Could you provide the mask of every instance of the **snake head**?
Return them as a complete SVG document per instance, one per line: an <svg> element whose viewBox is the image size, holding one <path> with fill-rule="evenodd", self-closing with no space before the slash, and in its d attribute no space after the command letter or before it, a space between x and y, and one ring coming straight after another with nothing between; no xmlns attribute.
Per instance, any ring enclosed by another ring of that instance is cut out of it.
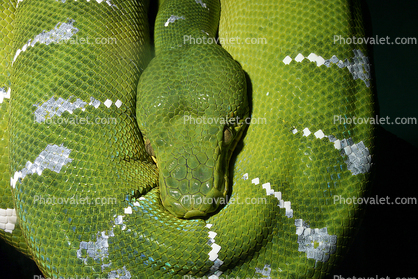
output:
<svg viewBox="0 0 418 279"><path fill-rule="evenodd" d="M137 114L138 124L145 138L146 148L149 154L156 157L159 174L160 195L163 206L174 215L180 218L188 218L203 217L214 212L227 201L229 169L229 161L236 145L245 129L249 110L245 75L241 67L227 52L217 45L202 46L196 45L162 53L153 59L141 77L138 87Z"/></svg>

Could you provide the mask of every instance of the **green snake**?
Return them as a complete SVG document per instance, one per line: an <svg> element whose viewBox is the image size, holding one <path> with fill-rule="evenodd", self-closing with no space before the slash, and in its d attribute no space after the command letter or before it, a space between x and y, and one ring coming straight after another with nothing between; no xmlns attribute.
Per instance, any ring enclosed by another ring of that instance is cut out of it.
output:
<svg viewBox="0 0 418 279"><path fill-rule="evenodd" d="M347 250L364 211L361 205L340 200L367 195L371 178L374 130L370 122L356 125L352 119L370 119L374 114L373 88L366 46L334 43L334 37L364 37L360 1L272 0L249 1L167 0L160 5L155 25L155 56L152 60L147 1L89 0L1 0L0 139L0 236L35 261L45 277L56 278L254 278L319 278L328 276Z"/></svg>

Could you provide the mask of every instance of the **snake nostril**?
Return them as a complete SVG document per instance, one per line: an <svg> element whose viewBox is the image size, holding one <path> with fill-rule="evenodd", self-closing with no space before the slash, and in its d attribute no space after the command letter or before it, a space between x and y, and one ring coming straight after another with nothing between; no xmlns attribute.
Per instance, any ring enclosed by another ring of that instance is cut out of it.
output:
<svg viewBox="0 0 418 279"><path fill-rule="evenodd" d="M227 128L225 128L224 133L224 143L228 144L232 139L233 137L232 132Z"/></svg>
<svg viewBox="0 0 418 279"><path fill-rule="evenodd" d="M152 156L156 157L155 153L152 147L151 143L149 139L147 139L145 143L145 148L148 154Z"/></svg>

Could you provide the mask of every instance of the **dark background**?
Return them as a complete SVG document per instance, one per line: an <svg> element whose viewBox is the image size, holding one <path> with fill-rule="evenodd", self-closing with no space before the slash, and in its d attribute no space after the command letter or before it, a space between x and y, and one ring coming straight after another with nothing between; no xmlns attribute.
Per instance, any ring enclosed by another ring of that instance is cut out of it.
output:
<svg viewBox="0 0 418 279"><path fill-rule="evenodd" d="M394 45L372 45L372 49L374 60L377 94L380 111L380 116L384 117L388 116L393 120L397 117L414 117L418 122L418 91L416 88L418 54L417 56L418 44L400 45L392 44ZM369 10L369 18L364 21L369 25L365 28L374 36L384 37L389 36L392 42L398 37L414 37L418 41L418 1L411 0L393 1L365 0ZM388 125L386 124L381 126L386 130L392 133L418 147L418 124L412 125Z"/></svg>
<svg viewBox="0 0 418 279"><path fill-rule="evenodd" d="M330 278L338 278L381 277L394 279L399 278L418 277L418 239L414 225L418 214L418 204L413 205L372 205L368 207L357 236L348 253L342 261L340 266L332 272ZM416 68L418 64L418 45L394 45L370 45L373 57L372 63L375 71L378 108L378 114L382 117L389 116L392 121L397 117L415 117L418 121L418 97L415 80L418 79ZM418 199L416 173L418 169L418 124L400 125L385 125L378 126L378 149L374 160L375 164L375 182L370 196L390 197L393 202L396 197L414 197ZM413 37L418 38L418 0L389 1L381 0L367 0L363 2L367 7L365 12L366 28L369 36L389 37L392 42L397 37ZM31 278L41 274L34 263L0 240L0 278Z"/></svg>
<svg viewBox="0 0 418 279"><path fill-rule="evenodd" d="M351 278L356 277L389 278L393 279L413 277L418 278L418 244L414 230L418 212L418 203L407 205L371 205L367 208L365 217L356 238L347 255L339 268L332 272L331 278ZM415 88L415 84L418 77L416 67L418 60L417 52L418 44L412 45L375 45L371 46L375 73L378 108L378 114L382 117L389 116L392 121L397 117L414 117L418 122L418 92ZM378 151L375 157L376 166L375 171L375 182L373 186L371 196L385 197L389 196L392 202L397 197L414 197L418 200L416 173L418 169L418 124L400 125L385 125L378 126ZM393 1L365 0L369 14L365 13L366 28L369 36L389 37L392 42L398 37L414 37L418 39L418 0Z"/></svg>

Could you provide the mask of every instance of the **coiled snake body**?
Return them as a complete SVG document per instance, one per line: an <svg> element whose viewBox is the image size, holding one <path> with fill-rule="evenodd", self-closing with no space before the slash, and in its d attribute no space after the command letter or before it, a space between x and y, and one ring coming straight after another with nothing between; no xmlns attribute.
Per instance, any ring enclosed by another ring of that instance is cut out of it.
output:
<svg viewBox="0 0 418 279"><path fill-rule="evenodd" d="M202 0L165 1L160 7L155 26L156 57L151 62L147 15L148 4L141 1L93 0L24 0L19 2L2 0L1 26L0 134L1 168L0 236L37 262L45 277L134 278L228 277L245 278L318 278L327 276L346 251L363 210L358 204L340 202L349 197L362 197L368 190L374 145L373 127L367 124L355 124L352 119L369 118L374 114L369 62L365 45L334 44L334 36L361 37L364 33L358 1L209 1ZM219 16L219 46L215 42Z"/></svg>

